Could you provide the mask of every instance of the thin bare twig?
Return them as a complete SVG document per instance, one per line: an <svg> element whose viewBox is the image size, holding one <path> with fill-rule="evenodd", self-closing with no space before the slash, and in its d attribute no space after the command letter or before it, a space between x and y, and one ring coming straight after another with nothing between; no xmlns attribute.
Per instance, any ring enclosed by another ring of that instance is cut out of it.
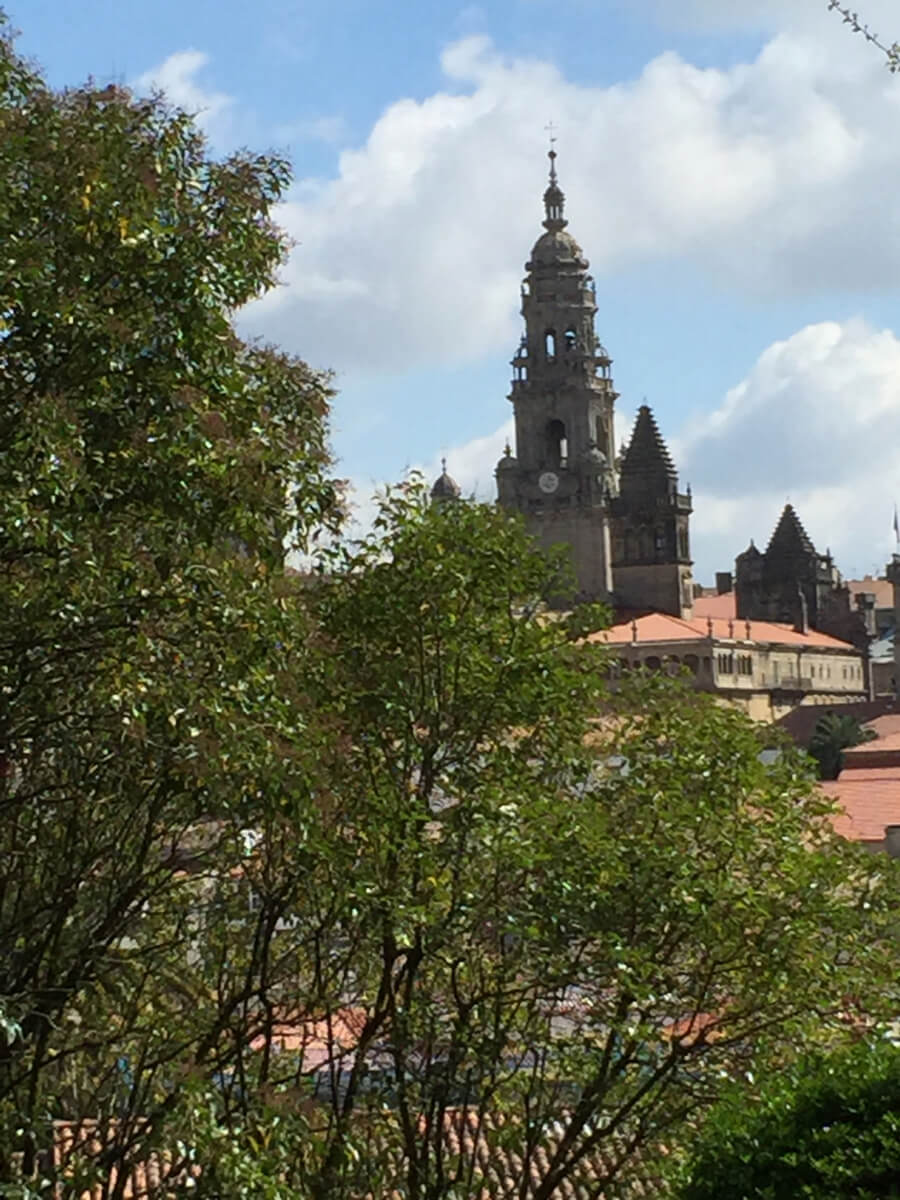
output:
<svg viewBox="0 0 900 1200"><path fill-rule="evenodd" d="M837 0L829 0L828 11L836 11L842 18L844 23L849 25L852 32L860 34L871 44L881 51L886 56L888 69L893 73L900 73L900 42L894 42L888 45L881 41L878 34L871 30L868 25L861 21L858 14L842 4Z"/></svg>

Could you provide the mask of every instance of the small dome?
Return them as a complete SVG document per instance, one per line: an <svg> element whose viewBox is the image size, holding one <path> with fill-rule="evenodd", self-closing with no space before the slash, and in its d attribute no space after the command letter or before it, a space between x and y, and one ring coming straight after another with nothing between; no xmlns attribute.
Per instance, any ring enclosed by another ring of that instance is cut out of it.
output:
<svg viewBox="0 0 900 1200"><path fill-rule="evenodd" d="M435 480L430 493L432 501L436 502L460 499L461 489L454 479L446 471L446 460L442 460L442 474Z"/></svg>
<svg viewBox="0 0 900 1200"><path fill-rule="evenodd" d="M511 470L518 468L518 461L516 457L508 452L503 455L499 461L496 468L498 472Z"/></svg>
<svg viewBox="0 0 900 1200"><path fill-rule="evenodd" d="M530 270L537 266L571 263L586 271L589 264L583 256L581 248L573 236L567 230L553 230L543 233L533 247L530 261L526 266L526 270Z"/></svg>
<svg viewBox="0 0 900 1200"><path fill-rule="evenodd" d="M752 539L747 549L739 555L737 557L739 561L757 559L762 557L761 553L755 545L754 541Z"/></svg>

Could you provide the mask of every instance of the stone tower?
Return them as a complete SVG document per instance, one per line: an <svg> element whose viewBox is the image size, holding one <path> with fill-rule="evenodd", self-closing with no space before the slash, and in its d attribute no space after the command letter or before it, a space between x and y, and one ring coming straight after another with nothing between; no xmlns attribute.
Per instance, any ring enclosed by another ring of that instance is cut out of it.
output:
<svg viewBox="0 0 900 1200"><path fill-rule="evenodd" d="M765 551L761 553L753 543L735 561L736 606L738 619L757 619L812 628L850 642L862 649L867 645L864 614L851 608L849 588L843 582L830 553L818 553L792 505L788 502L783 510Z"/></svg>
<svg viewBox="0 0 900 1200"><path fill-rule="evenodd" d="M610 547L609 504L615 492L613 415L616 396L610 371L611 360L595 334L596 295L584 253L566 228L564 196L557 179L555 150L550 149L550 182L544 194L545 230L533 247L522 288L522 313L526 329L513 361L512 401L515 420L515 456L509 450L496 469L500 505L524 514L528 529L546 547L565 542L571 549L579 601L610 600L613 590Z"/></svg>
<svg viewBox="0 0 900 1200"><path fill-rule="evenodd" d="M759 551L753 543L735 561L735 577L737 616L741 619L760 619L783 623L793 623L805 619L812 628L822 629L821 619L829 608L832 594L841 589L840 577L829 555L819 555L792 505L788 502L783 510L764 553ZM843 588L846 612L850 611L849 592Z"/></svg>
<svg viewBox="0 0 900 1200"><path fill-rule="evenodd" d="M659 611L682 617L692 616L693 595L689 535L689 520L692 509L691 493L681 494L678 489L678 475L650 408L643 404L639 410L630 442L621 461L619 472L619 494L611 503L613 522L613 567L617 608L635 611Z"/></svg>

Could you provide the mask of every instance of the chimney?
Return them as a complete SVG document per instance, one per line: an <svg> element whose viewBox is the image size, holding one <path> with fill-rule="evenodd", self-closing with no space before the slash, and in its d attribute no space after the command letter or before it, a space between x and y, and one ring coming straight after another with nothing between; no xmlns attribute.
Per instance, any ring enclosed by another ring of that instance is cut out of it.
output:
<svg viewBox="0 0 900 1200"><path fill-rule="evenodd" d="M876 598L874 593L861 592L854 595L854 599L857 610L861 614L864 624L866 633L870 638L874 638L876 634L875 609L876 605Z"/></svg>
<svg viewBox="0 0 900 1200"><path fill-rule="evenodd" d="M797 594L797 614L794 626L795 632L803 634L807 634L809 630L808 603L802 590L798 585Z"/></svg>
<svg viewBox="0 0 900 1200"><path fill-rule="evenodd" d="M724 572L716 572L715 577L716 593L720 595L731 593L733 590L733 575L729 570Z"/></svg>

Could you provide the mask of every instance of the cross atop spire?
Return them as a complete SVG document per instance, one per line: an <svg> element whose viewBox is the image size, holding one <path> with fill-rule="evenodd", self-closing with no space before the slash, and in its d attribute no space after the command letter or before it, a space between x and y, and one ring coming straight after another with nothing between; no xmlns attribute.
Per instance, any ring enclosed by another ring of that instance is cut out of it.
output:
<svg viewBox="0 0 900 1200"><path fill-rule="evenodd" d="M557 156L555 149L555 144L557 140L555 133L556 126L552 120L544 127L549 136L549 144L548 157L550 161L550 180L551 184L555 184L557 180L555 161Z"/></svg>

